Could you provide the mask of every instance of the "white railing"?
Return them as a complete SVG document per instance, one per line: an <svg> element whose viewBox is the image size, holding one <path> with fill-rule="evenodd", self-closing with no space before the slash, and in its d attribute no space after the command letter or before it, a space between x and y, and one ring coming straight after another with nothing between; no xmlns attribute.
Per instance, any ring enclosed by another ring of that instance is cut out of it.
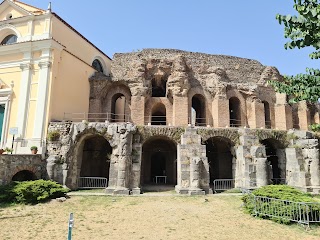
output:
<svg viewBox="0 0 320 240"><path fill-rule="evenodd" d="M97 177L80 177L78 183L78 188L81 189L93 189L106 188L108 183L108 179L107 178Z"/></svg>

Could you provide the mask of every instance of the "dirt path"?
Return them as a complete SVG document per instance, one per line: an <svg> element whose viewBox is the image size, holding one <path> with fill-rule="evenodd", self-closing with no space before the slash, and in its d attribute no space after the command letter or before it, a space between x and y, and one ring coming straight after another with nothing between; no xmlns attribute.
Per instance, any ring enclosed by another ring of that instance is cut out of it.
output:
<svg viewBox="0 0 320 240"><path fill-rule="evenodd" d="M75 220L75 227L73 231L73 239L78 240L83 239L88 240L113 239L111 240L160 239L164 240L213 239L225 240L236 239L282 240L287 239L320 239L320 228L305 232L301 226L290 226L280 225L269 221L257 219L243 213L240 207L241 203L240 196L222 196L184 197L178 196L136 197L107 197L97 196L93 197L81 196L74 196L65 203L52 202L35 206L17 206L0 209L0 239L11 239L15 240L26 239L66 239L68 216L70 212L74 212Z"/></svg>

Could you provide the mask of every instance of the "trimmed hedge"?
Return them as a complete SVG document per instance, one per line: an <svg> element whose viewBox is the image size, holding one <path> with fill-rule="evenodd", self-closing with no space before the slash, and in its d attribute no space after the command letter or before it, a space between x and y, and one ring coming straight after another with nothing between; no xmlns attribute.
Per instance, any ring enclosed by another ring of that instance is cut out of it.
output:
<svg viewBox="0 0 320 240"><path fill-rule="evenodd" d="M15 182L4 186L0 186L0 203L15 203L34 204L46 201L52 199L65 196L68 191L69 190L64 188L59 184L53 181L41 180L35 180L37 181Z"/></svg>
<svg viewBox="0 0 320 240"><path fill-rule="evenodd" d="M268 185L252 191L252 194L245 194L242 198L244 205L246 211L251 214L255 214L254 196L264 197L299 203L319 203L319 204L309 204L313 211L320 215L320 202L319 199L312 197L312 195L308 193L303 192L293 187L285 185ZM264 202L256 200L258 204L256 206L259 213L259 209L265 213L257 216L263 218L270 219L274 221L282 223L289 224L290 222L289 218L294 218L299 215L299 210L291 204L285 204L282 202L276 201L268 202ZM281 216L288 216L288 220L284 217L283 218L271 217L265 216L269 214L271 216L276 209L277 215Z"/></svg>

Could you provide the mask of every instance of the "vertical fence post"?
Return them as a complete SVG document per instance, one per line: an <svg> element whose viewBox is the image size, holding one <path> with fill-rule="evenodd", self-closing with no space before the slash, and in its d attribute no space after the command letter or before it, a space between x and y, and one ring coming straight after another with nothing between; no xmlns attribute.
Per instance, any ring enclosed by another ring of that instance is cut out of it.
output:
<svg viewBox="0 0 320 240"><path fill-rule="evenodd" d="M69 221L68 226L68 240L72 240L72 229L74 225L74 222L73 213L70 213Z"/></svg>

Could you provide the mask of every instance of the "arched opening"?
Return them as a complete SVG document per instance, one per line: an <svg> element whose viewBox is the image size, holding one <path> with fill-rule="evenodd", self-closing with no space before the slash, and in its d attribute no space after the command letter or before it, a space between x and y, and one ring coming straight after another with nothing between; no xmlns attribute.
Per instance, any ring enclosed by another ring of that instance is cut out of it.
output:
<svg viewBox="0 0 320 240"><path fill-rule="evenodd" d="M102 187L100 188L106 187L105 179L109 180L110 159L112 151L112 149L109 143L106 139L101 136L93 136L86 139L83 146L81 168L80 173L80 177L79 188L93 188Z"/></svg>
<svg viewBox="0 0 320 240"><path fill-rule="evenodd" d="M152 112L151 121L151 125L166 125L166 109L164 105L160 103L153 107Z"/></svg>
<svg viewBox="0 0 320 240"><path fill-rule="evenodd" d="M30 181L37 180L37 179L36 175L32 172L27 170L22 170L24 171L20 171L17 173L12 177L12 181L16 181L20 182L25 181Z"/></svg>
<svg viewBox="0 0 320 240"><path fill-rule="evenodd" d="M167 81L165 80L161 77L156 77L152 79L152 97L166 97L166 87Z"/></svg>
<svg viewBox="0 0 320 240"><path fill-rule="evenodd" d="M104 73L102 72L104 72L102 64L98 59L95 59L92 63L92 67L98 72Z"/></svg>
<svg viewBox="0 0 320 240"><path fill-rule="evenodd" d="M112 122L125 122L126 120L125 113L126 103L126 99L124 95L120 93L115 95L112 98L111 114L112 114L111 118Z"/></svg>
<svg viewBox="0 0 320 240"><path fill-rule="evenodd" d="M267 159L268 163L268 177L270 182L274 184L284 184L285 182L285 151L278 140L272 139L266 139L261 141L261 145L262 144L265 146Z"/></svg>
<svg viewBox="0 0 320 240"><path fill-rule="evenodd" d="M154 190L159 191L163 189L174 188L177 182L177 161L176 163L177 151L176 144L171 140L164 137L153 137L144 143L142 150L142 156L141 179L141 185L144 191L148 190L150 191Z"/></svg>
<svg viewBox="0 0 320 240"><path fill-rule="evenodd" d="M230 127L240 127L241 125L241 107L239 99L237 97L233 97L229 99L229 104L230 122Z"/></svg>
<svg viewBox="0 0 320 240"><path fill-rule="evenodd" d="M266 128L270 129L271 127L271 117L270 106L268 102L267 101L263 101L264 107L265 123L265 128Z"/></svg>
<svg viewBox="0 0 320 240"><path fill-rule="evenodd" d="M7 36L1 41L1 45L5 45L12 44L17 42L17 36L13 34L11 34Z"/></svg>
<svg viewBox="0 0 320 240"><path fill-rule="evenodd" d="M234 174L233 170L235 167L233 161L233 157L231 149L232 149L232 144L230 140L226 138L220 137L214 137L207 140L205 144L206 144L206 155L208 159L209 165L210 183L217 179L234 179Z"/></svg>
<svg viewBox="0 0 320 240"><path fill-rule="evenodd" d="M191 114L190 113L191 119L191 124L197 126L206 126L206 108L205 99L202 95L198 94L197 94L192 97L192 101Z"/></svg>

